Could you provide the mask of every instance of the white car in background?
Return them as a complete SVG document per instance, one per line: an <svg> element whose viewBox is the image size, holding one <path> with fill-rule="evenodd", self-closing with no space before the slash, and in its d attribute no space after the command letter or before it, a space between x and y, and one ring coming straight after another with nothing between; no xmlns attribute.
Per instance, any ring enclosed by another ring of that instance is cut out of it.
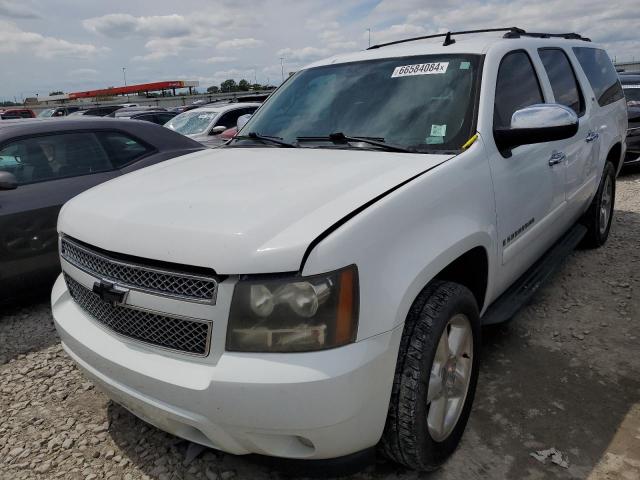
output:
<svg viewBox="0 0 640 480"><path fill-rule="evenodd" d="M229 128L235 127L239 117L255 112L262 103L228 103L224 104L216 104L195 109L184 112L176 116L164 125L175 131L202 143L209 145L223 132Z"/></svg>

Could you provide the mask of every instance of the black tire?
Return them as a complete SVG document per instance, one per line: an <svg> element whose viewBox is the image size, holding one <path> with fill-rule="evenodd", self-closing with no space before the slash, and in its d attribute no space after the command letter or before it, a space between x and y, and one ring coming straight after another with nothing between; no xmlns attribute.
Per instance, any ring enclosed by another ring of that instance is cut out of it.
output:
<svg viewBox="0 0 640 480"><path fill-rule="evenodd" d="M603 245L606 241L609 235L614 211L615 201L615 187L616 173L614 165L610 162L606 162L600 184L589 208L582 218L582 222L587 228L587 232L581 244L582 248L597 248ZM601 211L607 178L611 183L611 198L609 210L609 214L606 220L606 225L603 226Z"/></svg>
<svg viewBox="0 0 640 480"><path fill-rule="evenodd" d="M468 420L475 392L478 376L480 344L479 316L477 303L472 293L465 287L455 283L440 281L434 281L424 289L415 301L407 317L401 341L387 420L380 445L382 453L391 460L418 471L429 471L437 469L454 451L458 445ZM471 329L473 344L470 378L466 396L456 424L451 433L440 441L433 440L426 418L430 407L427 403L429 380L440 337L451 319L458 314L463 314L468 318Z"/></svg>

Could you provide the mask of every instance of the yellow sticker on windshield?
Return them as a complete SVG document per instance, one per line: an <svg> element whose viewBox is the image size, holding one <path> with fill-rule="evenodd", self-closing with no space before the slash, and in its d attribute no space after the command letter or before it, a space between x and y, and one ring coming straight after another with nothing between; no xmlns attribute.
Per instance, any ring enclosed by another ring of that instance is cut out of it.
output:
<svg viewBox="0 0 640 480"><path fill-rule="evenodd" d="M438 74L443 74L447 71L448 63L450 62L436 62L432 63L427 63L408 65L396 67L392 73L391 78L419 75Z"/></svg>

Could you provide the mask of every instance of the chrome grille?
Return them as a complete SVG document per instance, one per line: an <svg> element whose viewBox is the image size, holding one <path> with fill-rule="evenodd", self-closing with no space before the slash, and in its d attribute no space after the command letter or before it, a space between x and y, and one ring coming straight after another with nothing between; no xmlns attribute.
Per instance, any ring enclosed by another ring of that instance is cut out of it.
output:
<svg viewBox="0 0 640 480"><path fill-rule="evenodd" d="M188 300L209 303L215 303L217 288L217 282L215 278L159 269L128 262L117 260L72 241L66 237L62 237L60 245L60 253L63 258L77 267L97 277L117 282L120 285L135 289L182 298Z"/></svg>
<svg viewBox="0 0 640 480"><path fill-rule="evenodd" d="M208 354L212 324L210 321L173 317L145 310L116 305L104 301L96 294L76 281L66 273L64 277L70 293L75 302L97 321L109 329L123 336L146 343L181 352L203 356Z"/></svg>

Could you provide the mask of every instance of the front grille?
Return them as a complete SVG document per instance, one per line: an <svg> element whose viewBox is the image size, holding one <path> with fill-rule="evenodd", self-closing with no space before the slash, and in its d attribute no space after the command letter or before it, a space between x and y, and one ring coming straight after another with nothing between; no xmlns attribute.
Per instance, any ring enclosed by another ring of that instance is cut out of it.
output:
<svg viewBox="0 0 640 480"><path fill-rule="evenodd" d="M63 258L77 267L97 277L113 281L127 287L164 295L178 297L186 300L210 303L215 303L217 288L217 282L215 278L195 275L174 271L165 270L123 261L112 258L107 255L75 242L66 237L62 237L60 245L60 253Z"/></svg>
<svg viewBox="0 0 640 480"><path fill-rule="evenodd" d="M70 293L75 302L97 321L104 326L120 335L146 343L185 353L204 356L208 354L212 324L210 321L174 317L139 309L111 304L103 300L96 294L76 281L66 273L64 277Z"/></svg>

